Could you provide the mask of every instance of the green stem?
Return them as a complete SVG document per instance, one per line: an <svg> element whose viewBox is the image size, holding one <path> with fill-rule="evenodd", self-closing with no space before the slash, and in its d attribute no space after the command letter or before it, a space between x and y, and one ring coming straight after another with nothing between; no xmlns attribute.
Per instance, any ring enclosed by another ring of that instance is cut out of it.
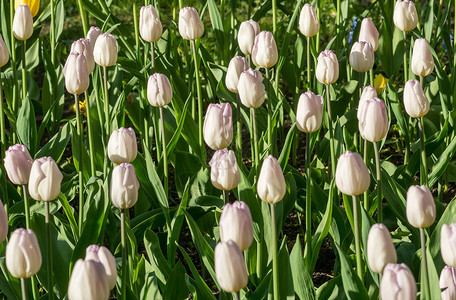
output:
<svg viewBox="0 0 456 300"><path fill-rule="evenodd" d="M310 53L310 37L307 37L307 78L308 88L310 91L312 87L311 86L311 70Z"/></svg>
<svg viewBox="0 0 456 300"><path fill-rule="evenodd" d="M133 2L132 6L133 12L134 27L135 35L135 45L136 57L139 62L140 56L140 44L139 35L140 37L139 30L138 18L137 7L136 2Z"/></svg>
<svg viewBox="0 0 456 300"><path fill-rule="evenodd" d="M382 194L381 187L382 189L381 180L381 175L380 156L378 146L376 142L373 143L374 146L374 150L376 163L376 167L377 187L377 223L382 223L383 219L382 214Z"/></svg>
<svg viewBox="0 0 456 300"><path fill-rule="evenodd" d="M79 192L79 236L81 236L82 232L84 204L84 196L83 173L83 139L82 126L81 115L79 107L78 95L75 93L74 97L76 112L76 126L77 130L78 148L78 160L79 168L78 172Z"/></svg>
<svg viewBox="0 0 456 300"><path fill-rule="evenodd" d="M276 35L277 25L277 7L276 0L272 0L272 4L273 20L273 33L274 37Z"/></svg>
<svg viewBox="0 0 456 300"><path fill-rule="evenodd" d="M152 73L155 73L155 58L154 47L155 43L153 42L151 42L151 63Z"/></svg>
<svg viewBox="0 0 456 300"><path fill-rule="evenodd" d="M233 297L233 299L238 300L240 300L240 292L238 291L239 292L234 292L232 293Z"/></svg>
<svg viewBox="0 0 456 300"><path fill-rule="evenodd" d="M222 195L223 193L223 198L225 205L229 203L228 192L229 191L223 190Z"/></svg>
<svg viewBox="0 0 456 300"><path fill-rule="evenodd" d="M423 286L425 297L426 300L430 300L431 299L430 292L430 288L429 281L427 264L426 247L426 238L424 228L419 228L420 232L420 237L422 253L422 269L424 280L424 286Z"/></svg>
<svg viewBox="0 0 456 300"><path fill-rule="evenodd" d="M279 295L279 291L278 264L278 247L277 232L276 223L275 212L275 208L274 204L270 203L271 215L272 236L273 250L273 258L272 256L273 262L273 290L274 300L278 300L280 299Z"/></svg>
<svg viewBox="0 0 456 300"><path fill-rule="evenodd" d="M327 110L328 120L329 126L330 144L330 148L331 168L331 172L330 177L335 175L335 153L333 137L333 126L331 112L329 85L326 85L326 90Z"/></svg>
<svg viewBox="0 0 456 300"><path fill-rule="evenodd" d="M90 99L86 90L85 95L86 103L86 107L87 131L89 143L89 152L91 171L91 176L95 176L95 164L94 157L95 153L94 148L93 134L92 127L92 123L90 107Z"/></svg>
<svg viewBox="0 0 456 300"><path fill-rule="evenodd" d="M122 277L121 286L121 298L122 300L126 300L127 299L126 295L127 279L127 247L126 243L125 218L125 214L127 213L127 209L122 209L121 212L121 235L122 257Z"/></svg>
<svg viewBox="0 0 456 300"><path fill-rule="evenodd" d="M373 88L374 86L374 76L372 67L369 71L370 80L370 84Z"/></svg>
<svg viewBox="0 0 456 300"><path fill-rule="evenodd" d="M163 165L164 171L164 188L166 197L168 197L168 161L166 145L165 131L163 111L163 107L159 107L160 113L160 120L161 124L162 140Z"/></svg>
<svg viewBox="0 0 456 300"><path fill-rule="evenodd" d="M407 62L407 49L406 36L406 32L403 32L404 51L403 57L404 73L404 84L406 83L408 79L407 74L408 67Z"/></svg>
<svg viewBox="0 0 456 300"><path fill-rule="evenodd" d="M256 120L255 109L251 107L251 111L253 119L253 130L254 142L253 140L254 146L254 159L253 163L255 168L255 174L259 173L258 172L259 162L258 140L257 131Z"/></svg>
<svg viewBox="0 0 456 300"><path fill-rule="evenodd" d="M30 207L27 190L27 186L26 185L22 185L22 190L24 202L25 217L26 225L26 229L30 229Z"/></svg>
<svg viewBox="0 0 456 300"><path fill-rule="evenodd" d="M240 98L238 93L236 93L236 101L237 119L236 124L237 128L236 133L236 151L237 159L239 164L242 163L242 126L241 109L241 105Z"/></svg>
<svg viewBox="0 0 456 300"><path fill-rule="evenodd" d="M364 209L367 211L365 212L369 212L370 204L369 205L368 193L366 190L363 195L364 199ZM367 167L368 161L368 144L367 140L364 140L364 162L366 165Z"/></svg>
<svg viewBox="0 0 456 300"><path fill-rule="evenodd" d="M10 42L11 44L11 62L10 64L12 68L13 82L13 89L12 106L13 113L16 117L19 109L19 105L17 99L19 98L18 93L19 95L18 86L17 70L16 45L16 40L13 31L11 30ZM10 28L12 28L15 12L14 1L10 1ZM17 135L15 129L12 132L12 141L14 145L17 141Z"/></svg>
<svg viewBox="0 0 456 300"><path fill-rule="evenodd" d="M420 139L421 151L421 155L422 169L420 175L421 180L420 181L422 185L428 186L427 164L425 144L424 134L423 121L423 117L419 118L418 119L418 123Z"/></svg>
<svg viewBox="0 0 456 300"><path fill-rule="evenodd" d="M340 22L341 6L341 1L339 0L337 0L336 5L336 30L337 34L338 34L340 30L339 28Z"/></svg>
<svg viewBox="0 0 456 300"><path fill-rule="evenodd" d="M49 205L49 201L44 201L45 207L45 219L46 231L47 253L47 274L48 292L49 296L48 299L54 299L54 293L53 289L54 287L52 273L53 275L53 260L52 251L51 234L50 213Z"/></svg>
<svg viewBox="0 0 456 300"><path fill-rule="evenodd" d="M4 110L3 99L2 88L2 84L1 71L0 74L0 119L1 145L0 149L1 153L0 158L3 160L6 148L6 142L5 127Z"/></svg>
<svg viewBox="0 0 456 300"><path fill-rule="evenodd" d="M353 204L354 229L355 241L355 242L356 264L358 277L360 278L361 282L363 282L363 272L361 256L360 241L358 213L358 202L356 196L352 196Z"/></svg>
<svg viewBox="0 0 456 300"><path fill-rule="evenodd" d="M55 9L54 5L55 0L50 0L51 8L51 23L50 28L51 38L50 43L51 41L51 61L54 68L55 68L55 48L56 44L55 25ZM84 34L85 36L87 33L87 31L85 31Z"/></svg>
<svg viewBox="0 0 456 300"><path fill-rule="evenodd" d="M22 98L23 96L22 100L23 104L25 100L27 95L27 85L26 66L26 40L24 40L22 44Z"/></svg>
<svg viewBox="0 0 456 300"><path fill-rule="evenodd" d="M312 234L311 229L312 231L311 224L312 226L311 217L311 179L310 158L311 154L310 149L310 133L306 133L306 170L307 174L306 175L306 244L307 244L306 266L310 266L312 255Z"/></svg>
<svg viewBox="0 0 456 300"><path fill-rule="evenodd" d="M195 75L197 88L198 106L198 125L199 129L198 133L199 141L199 146L202 151L204 149L203 138L203 104L201 92L201 87L199 73L199 66L197 60L197 55L195 42L193 39L191 42L195 67Z"/></svg>
<svg viewBox="0 0 456 300"><path fill-rule="evenodd" d="M267 118L267 133L269 149L268 153L272 155L273 150L272 139L272 122L271 118L272 110L272 99L270 89L270 84L269 69L265 68L266 79L267 83L267 107L268 111Z"/></svg>
<svg viewBox="0 0 456 300"><path fill-rule="evenodd" d="M106 125L105 123L106 129L106 138L107 136L106 142L107 140L108 142L111 131L110 130L110 124L109 105L109 96L107 82L107 67L105 66L103 66L103 75L104 95L104 107L105 119Z"/></svg>
<svg viewBox="0 0 456 300"><path fill-rule="evenodd" d="M21 286L21 290L22 300L27 300L28 298L28 296L26 284L26 278L21 278L20 280Z"/></svg>
<svg viewBox="0 0 456 300"><path fill-rule="evenodd" d="M86 16L83 3L82 4L82 0L78 0L78 5L81 18L83 30L84 30L84 35L86 35L88 31L87 19Z"/></svg>

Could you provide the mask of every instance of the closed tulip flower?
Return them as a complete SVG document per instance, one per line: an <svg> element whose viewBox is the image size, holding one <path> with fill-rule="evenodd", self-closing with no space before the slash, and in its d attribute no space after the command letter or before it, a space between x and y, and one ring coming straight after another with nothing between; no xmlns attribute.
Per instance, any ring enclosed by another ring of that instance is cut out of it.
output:
<svg viewBox="0 0 456 300"><path fill-rule="evenodd" d="M241 201L237 201L232 204L227 203L224 208L219 221L220 231L220 238L222 242L227 242L230 240L234 241L239 247L242 252L248 249L253 241L253 223L251 215L249 208L246 203Z"/></svg>
<svg viewBox="0 0 456 300"><path fill-rule="evenodd" d="M28 5L24 4L17 7L16 10L13 21L12 30L15 37L19 40L27 40L32 36L33 32L33 18L30 9Z"/></svg>
<svg viewBox="0 0 456 300"><path fill-rule="evenodd" d="M277 63L278 57L278 52L276 43L274 37L272 33L268 31L261 31L255 38L254 45L252 51L252 60L256 67L268 68L273 67Z"/></svg>
<svg viewBox="0 0 456 300"><path fill-rule="evenodd" d="M108 142L107 150L109 159L115 164L126 163L130 163L136 158L137 154L137 142L135 133L132 128L124 128L122 127L113 131Z"/></svg>
<svg viewBox="0 0 456 300"><path fill-rule="evenodd" d="M372 225L368 235L367 246L367 257L370 269L375 272L381 274L385 266L390 263L397 264L397 256L395 248L393 244L391 236L388 230L384 224L381 223Z"/></svg>
<svg viewBox="0 0 456 300"><path fill-rule="evenodd" d="M361 113L359 120L359 130L362 137L366 140L372 142L377 142L381 140L385 137L388 132L389 124L388 116L385 104L381 99L377 98L373 98L364 102L360 108Z"/></svg>
<svg viewBox="0 0 456 300"><path fill-rule="evenodd" d="M90 42L93 50L94 47L96 42L96 41L101 34L103 34L101 30L98 27L92 26L89 30L86 37Z"/></svg>
<svg viewBox="0 0 456 300"><path fill-rule="evenodd" d="M370 100L377 97L377 93L375 88L369 85L365 87L361 95L358 106L357 116L358 120L360 119L361 115L362 109L361 109L364 103L368 100Z"/></svg>
<svg viewBox="0 0 456 300"><path fill-rule="evenodd" d="M423 116L427 114L430 108L430 104L423 90L419 81L412 79L405 84L404 89L403 97L404 105L406 112L413 118L418 118Z"/></svg>
<svg viewBox="0 0 456 300"><path fill-rule="evenodd" d="M265 98L265 87L263 83L263 77L259 71L251 69L249 69L241 73L238 84L238 90L240 99L243 105L249 108L257 108L261 106L264 102Z"/></svg>
<svg viewBox="0 0 456 300"><path fill-rule="evenodd" d="M424 77L432 73L434 69L434 60L431 52L430 47L426 39L423 38L415 40L413 49L413 53L411 63L411 68L413 72L416 76L420 76Z"/></svg>
<svg viewBox="0 0 456 300"><path fill-rule="evenodd" d="M17 145L10 146L6 152L5 150L4 166L9 179L13 184L19 185L28 184L33 161L32 157L30 155L28 150L25 146L20 144L15 144Z"/></svg>
<svg viewBox="0 0 456 300"><path fill-rule="evenodd" d="M162 24L154 6L150 5L148 6L143 6L140 11L139 28L142 39L148 42L155 42L161 38L162 32Z"/></svg>
<svg viewBox="0 0 456 300"><path fill-rule="evenodd" d="M78 53L82 53L84 56L86 60L87 64L88 72L91 73L93 72L95 65L95 64L92 45L89 39L86 39L82 38L72 43L71 49L71 53L77 52Z"/></svg>
<svg viewBox="0 0 456 300"><path fill-rule="evenodd" d="M380 290L381 298L386 300L416 300L416 295L417 291L416 282L411 271L406 264L388 264L384 269L382 279L380 285Z"/></svg>
<svg viewBox="0 0 456 300"><path fill-rule="evenodd" d="M359 195L363 193L369 188L370 182L370 175L368 170L363 160L359 154L349 151L347 151L339 157L336 169L336 184L339 190L343 193L350 196L355 196Z"/></svg>
<svg viewBox="0 0 456 300"><path fill-rule="evenodd" d="M55 162L52 157L42 157L34 161L31 169L29 183L29 193L32 198L38 201L51 201L57 198L60 193L61 183L63 176Z"/></svg>
<svg viewBox="0 0 456 300"><path fill-rule="evenodd" d="M399 28L400 30L405 32L413 30L417 26L418 22L418 17L415 5L413 1L409 0L397 0L396 5L394 11L393 19L395 26Z"/></svg>
<svg viewBox="0 0 456 300"><path fill-rule="evenodd" d="M241 23L238 34L237 38L238 40L239 48L243 54L247 55L251 55L255 40L255 37L260 33L260 29L259 25L256 21L252 20L248 20Z"/></svg>
<svg viewBox="0 0 456 300"><path fill-rule="evenodd" d="M28 5L30 9L33 18L34 17L37 15L40 7L40 0L15 0L14 4L15 6L15 11L21 5Z"/></svg>
<svg viewBox="0 0 456 300"><path fill-rule="evenodd" d="M179 15L179 32L183 39L190 40L195 40L199 38L203 35L204 31L204 25L202 22L196 9L192 7L185 7L180 10Z"/></svg>
<svg viewBox="0 0 456 300"><path fill-rule="evenodd" d="M239 184L240 180L240 174L237 163L236 158L233 151L225 149L222 149L215 152L209 164L211 167L211 181L214 186L215 187L220 190L232 190Z"/></svg>
<svg viewBox="0 0 456 300"><path fill-rule="evenodd" d="M376 52L378 48L378 46L379 32L370 18L364 18L361 24L358 41L363 42L368 42L370 43L372 47L374 52Z"/></svg>
<svg viewBox="0 0 456 300"><path fill-rule="evenodd" d="M29 278L37 273L41 267L42 262L42 258L37 239L33 231L29 229L17 228L12 234L6 247L5 259L7 268L13 277L18 278Z"/></svg>
<svg viewBox="0 0 456 300"><path fill-rule="evenodd" d="M96 261L79 259L74 265L68 286L68 300L100 300L109 299L110 290L108 284L106 275L102 264Z"/></svg>
<svg viewBox="0 0 456 300"><path fill-rule="evenodd" d="M87 62L83 53L74 52L69 55L63 70L63 73L65 77L65 86L67 90L70 94L78 95L84 93L88 89L89 85L89 74Z"/></svg>
<svg viewBox="0 0 456 300"><path fill-rule="evenodd" d="M116 39L114 36L108 33L105 33L97 37L93 50L94 52L94 59L97 64L104 67L107 67L115 65L117 61L117 57L118 53Z"/></svg>
<svg viewBox="0 0 456 300"><path fill-rule="evenodd" d="M258 178L257 187L257 192L261 200L262 200L268 203L274 204L282 200L286 192L286 185L282 169L276 158L271 155L269 155L263 162L260 173Z"/></svg>
<svg viewBox="0 0 456 300"><path fill-rule="evenodd" d="M444 262L448 265L452 267L456 268L456 222L449 225L443 224L441 230L440 244L441 248L440 247L442 257Z"/></svg>
<svg viewBox="0 0 456 300"><path fill-rule="evenodd" d="M220 104L210 104L207 109L203 126L203 135L205 143L212 149L215 150L226 148L231 144L233 137L232 115L232 111L230 103L222 103Z"/></svg>
<svg viewBox="0 0 456 300"><path fill-rule="evenodd" d="M1 243L6 239L8 232L8 217L4 208L2 201L0 199L0 243Z"/></svg>
<svg viewBox="0 0 456 300"><path fill-rule="evenodd" d="M234 93L238 93L238 84L241 73L249 68L247 60L244 57L240 56L236 56L231 59L228 68L226 75L225 82L226 86L230 91Z"/></svg>
<svg viewBox="0 0 456 300"><path fill-rule="evenodd" d="M361 41L359 42L355 42L351 50L350 56L349 58L350 64L353 69L358 72L365 72L373 68L374 62L374 52L372 47L370 43Z"/></svg>
<svg viewBox="0 0 456 300"><path fill-rule="evenodd" d="M238 245L234 241L230 240L231 241L218 243L214 251L215 271L217 280L221 288L226 292L237 292L246 287L248 280L248 276L243 255Z"/></svg>
<svg viewBox="0 0 456 300"><path fill-rule="evenodd" d="M307 3L303 6L303 7L300 14L299 23L299 29L302 34L307 37L311 37L316 35L320 29L320 25L314 8L311 4Z"/></svg>
<svg viewBox="0 0 456 300"><path fill-rule="evenodd" d="M448 266L445 266L442 270L441 275L440 273L439 285L441 290L443 290L441 294L442 300L456 300L456 269L452 267Z"/></svg>
<svg viewBox="0 0 456 300"><path fill-rule="evenodd" d="M7 64L7 63L9 60L9 53L5 43L3 39L1 33L0 36L0 68Z"/></svg>
<svg viewBox="0 0 456 300"><path fill-rule="evenodd" d="M425 228L429 227L434 223L436 216L436 208L435 204L434 199L430 191L426 186L422 185L423 186L412 186L408 189L407 194L406 213L408 222L415 228Z"/></svg>
<svg viewBox="0 0 456 300"><path fill-rule="evenodd" d="M296 124L298 129L303 132L307 133L311 133L316 131L320 128L322 120L324 104L322 95L315 95L312 91L308 91L301 94L298 104L296 115Z"/></svg>
<svg viewBox="0 0 456 300"><path fill-rule="evenodd" d="M112 254L106 247L102 246L95 245L91 245L86 248L86 253L85 260L92 260L101 263L104 267L107 278L108 286L111 291L116 285L117 273L115 257Z"/></svg>
<svg viewBox="0 0 456 300"><path fill-rule="evenodd" d="M339 73L339 65L338 60L336 56L333 51L329 50L324 50L326 51L321 52L318 58L316 73L317 80L321 83L327 85L334 83L338 79Z"/></svg>
<svg viewBox="0 0 456 300"><path fill-rule="evenodd" d="M121 209L126 209L130 208L137 202L138 196L139 185L133 165L127 163L123 163L118 165L113 169L112 173L110 191L111 201L114 206Z"/></svg>
<svg viewBox="0 0 456 300"><path fill-rule="evenodd" d="M147 97L150 104L155 107L162 107L170 103L172 99L173 94L170 82L167 76L163 74L159 73L155 73L151 75L148 81L147 92Z"/></svg>

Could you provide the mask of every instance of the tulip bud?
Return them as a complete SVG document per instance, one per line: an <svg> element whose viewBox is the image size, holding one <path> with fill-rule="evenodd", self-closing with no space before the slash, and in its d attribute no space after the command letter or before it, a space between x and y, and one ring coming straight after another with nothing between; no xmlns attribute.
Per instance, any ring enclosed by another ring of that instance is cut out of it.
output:
<svg viewBox="0 0 456 300"><path fill-rule="evenodd" d="M227 148L231 144L233 137L232 115L232 111L230 103L222 103L220 104L209 104L207 109L203 126L203 136L206 143L211 149L216 150Z"/></svg>
<svg viewBox="0 0 456 300"><path fill-rule="evenodd" d="M97 64L104 67L108 67L116 64L118 52L117 47L116 38L112 35L108 33L104 33L97 38L93 49L94 53L94 59Z"/></svg>
<svg viewBox="0 0 456 300"><path fill-rule="evenodd" d="M413 30L417 26L418 22L418 17L415 5L413 1L409 0L397 0L396 5L394 11L393 19L395 26L399 28L400 30L405 32Z"/></svg>
<svg viewBox="0 0 456 300"><path fill-rule="evenodd" d="M286 192L286 186L284 177L282 169L277 160L270 154L263 162L260 173L258 179L257 188L257 192L261 200L269 203L274 204L282 200Z"/></svg>
<svg viewBox="0 0 456 300"><path fill-rule="evenodd" d="M2 201L0 199L0 243L1 243L6 239L8 232L8 217L4 208Z"/></svg>
<svg viewBox="0 0 456 300"><path fill-rule="evenodd" d="M95 65L95 64L92 45L89 39L86 39L82 38L72 43L71 50L70 52L73 53L75 52L84 54L87 64L88 72L91 73L93 72Z"/></svg>
<svg viewBox="0 0 456 300"><path fill-rule="evenodd" d="M107 150L109 159L115 164L126 163L130 163L136 158L137 154L137 142L135 133L132 128L124 128L122 127L113 131L108 142Z"/></svg>
<svg viewBox="0 0 456 300"><path fill-rule="evenodd" d="M16 10L13 21L12 30L15 37L19 40L26 40L32 36L33 32L33 18L30 9L28 5L24 4L17 7Z"/></svg>
<svg viewBox="0 0 456 300"><path fill-rule="evenodd" d="M213 156L209 164L211 167L211 181L214 186L215 187L220 190L226 190L226 191L234 189L238 185L240 181L240 174L237 163L236 158L233 151L225 149L221 149L216 151Z"/></svg>
<svg viewBox="0 0 456 300"><path fill-rule="evenodd" d="M440 242L441 248L441 253L444 263L452 267L456 268L456 222L449 225L444 224L442 225L441 232Z"/></svg>
<svg viewBox="0 0 456 300"><path fill-rule="evenodd" d="M435 204L434 199L428 187L423 185L421 186L412 186L408 189L407 194L406 213L408 222L415 228L425 228L429 227L434 223L436 216L436 208Z"/></svg>
<svg viewBox="0 0 456 300"><path fill-rule="evenodd" d="M350 196L355 196L359 195L363 193L369 188L370 182L370 175L368 170L363 160L359 154L349 151L347 151L339 157L336 169L336 184L339 190L343 193Z"/></svg>
<svg viewBox="0 0 456 300"><path fill-rule="evenodd" d="M368 42L370 43L372 47L374 52L376 52L378 48L378 46L379 32L370 18L364 18L361 24L358 41L363 42Z"/></svg>
<svg viewBox="0 0 456 300"><path fill-rule="evenodd" d="M7 63L9 60L9 53L5 43L3 39L1 33L0 36L0 68L7 64Z"/></svg>
<svg viewBox="0 0 456 300"><path fill-rule="evenodd" d="M434 60L431 52L430 47L426 39L422 38L415 40L413 52L411 63L411 68L413 72L416 76L420 76L424 77L432 73L434 69Z"/></svg>
<svg viewBox="0 0 456 300"><path fill-rule="evenodd" d="M149 103L153 106L158 107L162 107L170 103L172 99L173 94L170 82L166 75L158 73L153 73L155 74L151 75L148 81L147 91L147 95Z"/></svg>
<svg viewBox="0 0 456 300"><path fill-rule="evenodd" d="M5 259L7 268L13 277L18 278L29 278L38 272L42 263L42 259L40 249L35 235L33 231L29 229L17 228L12 234L6 247Z"/></svg>
<svg viewBox="0 0 456 300"><path fill-rule="evenodd" d="M86 253L85 260L92 260L100 263L103 265L107 279L108 287L111 291L115 287L116 283L117 275L116 263L115 258L107 248L103 246L91 245L86 248Z"/></svg>
<svg viewBox="0 0 456 300"><path fill-rule="evenodd" d="M380 223L379 224L375 224L371 227L368 235L367 246L367 255L369 266L374 272L381 274L385 266L390 263L397 264L397 256L395 248L393 244L391 236L387 228L384 224Z"/></svg>
<svg viewBox="0 0 456 300"><path fill-rule="evenodd" d="M448 266L445 266L442 270L439 281L439 285L442 290L441 294L442 300L456 300L456 269L452 267Z"/></svg>
<svg viewBox="0 0 456 300"><path fill-rule="evenodd" d="M137 201L138 197L139 183L137 179L133 165L127 163L123 163L118 165L113 169L112 173L110 191L111 200L113 205L118 208L123 209L127 209L132 207Z"/></svg>
<svg viewBox="0 0 456 300"><path fill-rule="evenodd" d="M102 32L98 27L92 26L89 30L86 37L90 42L93 50L93 49L95 45L96 41L101 34L102 34Z"/></svg>
<svg viewBox="0 0 456 300"><path fill-rule="evenodd" d="M336 56L333 51L329 50L324 50L326 51L321 52L318 58L316 73L317 80L321 83L327 85L334 83L338 79L339 73L339 65L338 60Z"/></svg>
<svg viewBox="0 0 456 300"><path fill-rule="evenodd" d="M372 47L369 42L365 42L359 41L361 42L355 42L351 50L350 56L349 58L350 64L353 69L358 72L365 72L373 68L374 62L374 52Z"/></svg>
<svg viewBox="0 0 456 300"><path fill-rule="evenodd" d="M200 18L198 13L196 9L192 7L185 7L180 10L179 15L179 32L183 39L190 40L195 40L199 38L203 35L204 31L204 25Z"/></svg>
<svg viewBox="0 0 456 300"><path fill-rule="evenodd" d="M373 98L373 99L362 102L364 103L358 108L361 112L359 120L359 130L362 137L366 140L374 143L379 141L383 139L388 132L389 127L389 123L388 116L385 104L381 99L377 98Z"/></svg>
<svg viewBox="0 0 456 300"><path fill-rule="evenodd" d="M413 118L418 118L423 116L427 114L430 108L430 103L425 95L423 90L419 81L412 79L405 84L404 89L403 97L404 105L406 112Z"/></svg>
<svg viewBox="0 0 456 300"><path fill-rule="evenodd" d="M301 94L298 104L296 115L296 124L298 129L303 132L307 133L311 133L316 131L320 128L322 120L323 114L324 104L322 95L315 95L312 91L308 91Z"/></svg>
<svg viewBox="0 0 456 300"><path fill-rule="evenodd" d="M273 67L277 63L278 57L278 52L276 43L274 37L272 33L268 31L261 31L255 38L254 45L252 51L252 60L256 67L268 68Z"/></svg>
<svg viewBox="0 0 456 300"><path fill-rule="evenodd" d="M224 208L219 221L220 231L220 240L223 242L227 242L230 240L234 241L239 247L242 252L248 249L253 241L253 223L251 215L249 208L246 203L241 201L237 201L232 204L227 203Z"/></svg>
<svg viewBox="0 0 456 300"><path fill-rule="evenodd" d="M15 144L17 145L10 146L6 152L5 150L4 166L9 179L13 184L19 185L28 184L33 161L32 157L30 156L29 152L25 146L20 144Z"/></svg>
<svg viewBox="0 0 456 300"><path fill-rule="evenodd" d="M358 106L357 116L358 120L360 119L361 115L362 107L365 101L370 100L377 97L377 93L375 88L369 85L365 87L361 95Z"/></svg>
<svg viewBox="0 0 456 300"><path fill-rule="evenodd" d="M226 75L225 82L226 86L230 91L234 93L238 93L238 86L239 78L242 72L249 69L249 66L247 61L244 57L240 56L237 56L232 58L229 64L228 69Z"/></svg>
<svg viewBox="0 0 456 300"><path fill-rule="evenodd" d="M68 92L72 94L77 95L84 93L88 89L89 85L89 75L87 62L84 54L76 52L72 52L69 56L64 67L63 72L65 79L65 86Z"/></svg>
<svg viewBox="0 0 456 300"><path fill-rule="evenodd" d="M109 295L110 291L108 285L107 278L102 264L96 261L79 259L75 264L72 272L68 286L68 300L100 300L109 299Z"/></svg>
<svg viewBox="0 0 456 300"><path fill-rule="evenodd" d="M162 34L162 24L154 6L150 5L141 7L140 13L139 26L140 34L143 40L151 43L159 40Z"/></svg>
<svg viewBox="0 0 456 300"><path fill-rule="evenodd" d="M29 193L32 198L38 201L51 201L57 198L60 193L61 183L63 176L55 162L52 157L42 157L34 161L31 169L28 188L29 188Z"/></svg>
<svg viewBox="0 0 456 300"><path fill-rule="evenodd" d="M27 5L28 5L32 15L32 17L35 17L37 14L39 10L40 6L40 1L38 0L15 0L14 4L15 6L15 10L17 10L18 6L26 4Z"/></svg>
<svg viewBox="0 0 456 300"><path fill-rule="evenodd" d="M411 271L406 264L389 264L384 268L382 280L381 279L380 288L381 298L386 300L416 300L416 295L417 291L416 282Z"/></svg>
<svg viewBox="0 0 456 300"><path fill-rule="evenodd" d="M263 83L263 77L259 71L250 68L240 74L238 85L238 90L240 99L243 105L249 108L256 108L260 107L263 103L265 99L265 87Z"/></svg>
<svg viewBox="0 0 456 300"><path fill-rule="evenodd" d="M252 20L248 20L241 23L239 30L237 40L238 38L238 41L239 47L242 53L246 55L251 55L254 44L255 38L260 32L260 28L258 23L256 21Z"/></svg>
<svg viewBox="0 0 456 300"><path fill-rule="evenodd" d="M230 240L227 242L222 242L218 243L214 251L215 271L217 280L221 288L226 292L237 292L244 288L248 283L248 275L243 255L238 245L234 241Z"/></svg>
<svg viewBox="0 0 456 300"><path fill-rule="evenodd" d="M300 14L299 25L299 29L302 34L307 37L311 37L316 35L320 29L320 25L314 8L311 4L307 3L303 6L303 7Z"/></svg>

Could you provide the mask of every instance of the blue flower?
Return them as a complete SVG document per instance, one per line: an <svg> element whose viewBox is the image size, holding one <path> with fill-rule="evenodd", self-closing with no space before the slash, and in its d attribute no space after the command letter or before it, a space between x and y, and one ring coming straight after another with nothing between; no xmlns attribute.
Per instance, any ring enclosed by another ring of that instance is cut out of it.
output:
<svg viewBox="0 0 456 300"><path fill-rule="evenodd" d="M357 20L359 19L355 16L353 19L353 25L352 25L350 30L349 33L348 41L350 46L352 45L353 34L355 29L357 25Z"/></svg>

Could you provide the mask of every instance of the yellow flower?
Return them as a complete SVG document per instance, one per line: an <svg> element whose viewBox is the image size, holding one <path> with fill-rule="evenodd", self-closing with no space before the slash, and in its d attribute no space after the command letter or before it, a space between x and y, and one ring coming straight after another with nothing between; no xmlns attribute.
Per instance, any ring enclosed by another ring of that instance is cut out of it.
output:
<svg viewBox="0 0 456 300"><path fill-rule="evenodd" d="M79 101L79 107L80 113L81 113L85 116L87 116L86 103L86 99L83 100L85 101ZM76 107L77 106L73 105L73 111L76 112Z"/></svg>
<svg viewBox="0 0 456 300"><path fill-rule="evenodd" d="M40 0L15 0L15 8L16 10L18 6L26 4L27 5L28 5L31 11L32 16L35 17L37 14L39 10L40 6Z"/></svg>
<svg viewBox="0 0 456 300"><path fill-rule="evenodd" d="M384 77L382 74L379 74L375 77L374 82L374 86L376 90L377 94L381 94L382 93L384 88L386 88L386 92L388 90L387 88L387 84L389 80L389 79Z"/></svg>

